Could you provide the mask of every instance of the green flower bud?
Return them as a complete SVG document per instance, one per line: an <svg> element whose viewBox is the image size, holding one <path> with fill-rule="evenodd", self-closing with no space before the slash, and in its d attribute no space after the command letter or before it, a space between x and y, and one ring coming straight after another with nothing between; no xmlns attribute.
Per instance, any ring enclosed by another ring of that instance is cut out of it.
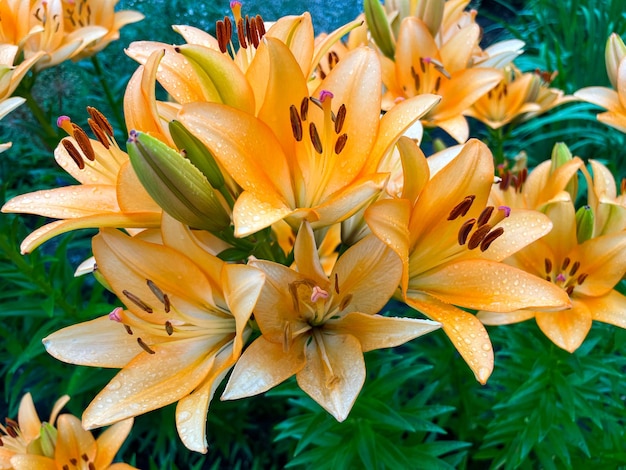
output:
<svg viewBox="0 0 626 470"><path fill-rule="evenodd" d="M565 143L559 142L554 145L551 156L551 163L550 174L552 174L560 167L573 159L573 155ZM568 183L564 189L570 194L572 201L575 201L578 193L578 181L577 177L573 177Z"/></svg>
<svg viewBox="0 0 626 470"><path fill-rule="evenodd" d="M595 219L593 211L590 206L586 205L579 208L576 212L577 239L579 244L580 244L592 238L594 229L594 219Z"/></svg>
<svg viewBox="0 0 626 470"><path fill-rule="evenodd" d="M393 60L395 53L395 43L389 22L385 10L378 0L364 0L364 10L367 26L371 34L374 41L383 54Z"/></svg>
<svg viewBox="0 0 626 470"><path fill-rule="evenodd" d="M219 232L230 225L230 217L226 210L222 199L215 191L203 173L184 157L161 141L145 133L131 131L127 147L128 154L132 165L141 183L153 199L169 214L176 219L192 227L213 232Z"/></svg>
<svg viewBox="0 0 626 470"><path fill-rule="evenodd" d="M171 136L179 150L184 151L186 156L196 168L198 168L207 178L209 182L214 188L219 189L224 185L224 178L220 169L211 153L203 143L192 134L178 121L173 120L169 124L169 129Z"/></svg>
<svg viewBox="0 0 626 470"><path fill-rule="evenodd" d="M39 436L31 441L27 446L27 452L30 454L44 456L50 458L54 458L57 436L58 433L55 427L48 423L43 422L41 427Z"/></svg>
<svg viewBox="0 0 626 470"><path fill-rule="evenodd" d="M620 63L626 56L626 46L620 36L616 33L612 33L607 41L605 51L605 60L608 77L614 89L617 89L618 84L617 83L618 68Z"/></svg>

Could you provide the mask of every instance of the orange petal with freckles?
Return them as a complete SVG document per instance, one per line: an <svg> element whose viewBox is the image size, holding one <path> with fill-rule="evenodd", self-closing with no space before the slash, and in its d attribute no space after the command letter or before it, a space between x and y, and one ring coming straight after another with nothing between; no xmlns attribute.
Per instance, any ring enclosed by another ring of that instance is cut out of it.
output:
<svg viewBox="0 0 626 470"><path fill-rule="evenodd" d="M249 191L245 191L239 195L233 210L233 220L235 228L234 233L236 237L244 237L255 233L292 214L293 210L288 206L281 202L273 203L262 199L255 193Z"/></svg>
<svg viewBox="0 0 626 470"><path fill-rule="evenodd" d="M352 335L333 335L319 334L306 347L306 366L296 375L298 386L340 422L346 419L364 383L366 373L362 350L359 341Z"/></svg>
<svg viewBox="0 0 626 470"><path fill-rule="evenodd" d="M68 462L72 459L80 459L82 455L86 455L89 461L93 461L96 456L97 449L97 445L95 440L90 432L84 430L79 419L72 415L68 414L59 415L56 426L58 431L54 455L56 462Z"/></svg>
<svg viewBox="0 0 626 470"><path fill-rule="evenodd" d="M351 335L357 338L361 344L363 352L379 349L398 346L415 338L440 328L441 324L432 321L397 317L386 317L379 315L370 315L358 312L352 312L336 321L330 321L324 326L325 330L336 332L341 335Z"/></svg>
<svg viewBox="0 0 626 470"><path fill-rule="evenodd" d="M308 336L300 336L289 345L289 349L285 351L282 343L274 343L266 340L263 335L251 343L237 362L224 392L221 397L222 400L228 400L242 398L259 394L268 390L281 383L301 370L305 366L304 344Z"/></svg>
<svg viewBox="0 0 626 470"><path fill-rule="evenodd" d="M545 335L559 347L571 353L575 351L582 343L590 330L592 323L592 316L585 302L573 299L571 309L557 312L536 312L536 320L538 325Z"/></svg>
<svg viewBox="0 0 626 470"><path fill-rule="evenodd" d="M410 294L404 301L410 306L420 311L432 319L441 323L444 331L473 372L476 378L481 384L485 384L492 372L494 365L494 355L490 339L482 323L473 315L448 304L443 303L433 298L418 294Z"/></svg>

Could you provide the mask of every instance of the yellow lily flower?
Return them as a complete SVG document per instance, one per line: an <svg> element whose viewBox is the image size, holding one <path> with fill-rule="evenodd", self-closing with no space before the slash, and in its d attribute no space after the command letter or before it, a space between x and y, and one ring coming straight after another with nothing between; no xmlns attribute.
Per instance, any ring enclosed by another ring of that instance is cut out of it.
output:
<svg viewBox="0 0 626 470"><path fill-rule="evenodd" d="M91 42L78 53L71 58L76 61L91 56L104 49L112 41L119 39L120 29L126 25L140 21L144 19L144 15L137 11L129 10L115 12L115 7L119 0L63 0L64 18L64 25L65 31L69 34L88 26L99 26L106 29L106 34L97 40Z"/></svg>
<svg viewBox="0 0 626 470"><path fill-rule="evenodd" d="M549 234L514 254L507 262L552 283L570 297L572 309L555 312L545 312L532 309L502 313L483 311L478 313L478 318L486 325L496 325L520 322L534 317L541 330L560 348L573 352L582 344L594 320L626 328L626 297L614 289L626 272L626 232L622 231L589 239L581 243L577 239L576 215L573 203L569 200L554 202L546 208L545 212L555 226Z"/></svg>
<svg viewBox="0 0 626 470"><path fill-rule="evenodd" d="M487 147L480 142L472 139L458 152L445 152L443 161L435 161L436 171L429 170L429 164L415 145L404 148L406 167L418 178L405 179L402 199L380 201L367 210L366 219L372 231L403 259L403 274L400 286L404 301L430 318L441 323L445 332L473 371L478 381L484 384L492 372L494 359L491 343L484 327L476 317L456 306L477 310L488 308L502 312L531 307L550 309L566 308L569 304L567 294L544 280L500 262L527 244L546 234L552 228L549 219L536 211L512 210L508 207L486 206L493 181L493 158Z"/></svg>
<svg viewBox="0 0 626 470"><path fill-rule="evenodd" d="M82 429L79 419L69 414L57 416L70 397L65 395L57 400L54 405L48 422L41 422L35 409L31 394L27 393L20 402L17 422L6 418L6 426L0 424L0 443L0 469L13 470L23 470L44 469L57 470L63 468L74 468L88 470L131 470L136 468L123 463L111 464L117 452L128 435L133 425L132 419L118 423L102 433L96 441L91 433Z"/></svg>
<svg viewBox="0 0 626 470"><path fill-rule="evenodd" d="M163 245L129 237L114 229L104 229L93 239L93 248L98 270L128 309L116 308L107 316L66 328L47 337L43 341L48 353L61 360L77 364L121 369L106 387L96 396L83 415L83 425L88 429L109 424L177 402L176 423L180 438L188 448L203 453L207 451L205 429L208 406L217 386L239 357L244 340L249 334L247 323L264 281L264 273L248 266L227 264L206 252L200 240L185 226L164 214L161 230Z"/></svg>
<svg viewBox="0 0 626 470"><path fill-rule="evenodd" d="M350 217L380 192L386 183L387 174L376 173L378 162L392 147L398 137L438 101L438 96L426 95L407 101L403 107L380 118L380 66L375 52L363 47L350 52L327 76L313 96L309 97L305 76L291 51L280 41L267 37L254 59L263 60L271 74L267 84L266 98L258 112L258 118L234 108L214 103L193 103L184 105L179 116L180 121L207 146L226 170L244 190L235 203L233 214L236 236L246 236L283 219L296 229L302 220L307 220L316 228L328 226Z"/></svg>
<svg viewBox="0 0 626 470"><path fill-rule="evenodd" d="M127 154L119 148L112 138L112 130L106 120L99 112L92 109L91 114L105 120L100 122L100 126L92 116L93 128L100 140L89 139L83 130L71 124L68 117L61 117L58 123L75 136L63 139L54 152L57 163L82 184L32 192L18 196L8 201L2 208L2 212L29 213L57 219L62 219L47 224L31 233L21 244L21 253L28 253L44 242L57 235L76 229L105 227L138 228L159 227L162 210L144 190L132 168Z"/></svg>
<svg viewBox="0 0 626 470"><path fill-rule="evenodd" d="M402 22L397 41L394 60L383 58L383 81L387 89L382 105L383 109L390 109L400 100L426 93L433 93L442 96L441 102L422 118L422 122L425 126L441 128L462 144L469 136L469 128L463 113L479 98L497 85L503 77L499 70L481 67L470 67L474 48L478 43L480 31L478 25L472 24L458 31L454 38L439 47L425 24L417 17L408 17Z"/></svg>
<svg viewBox="0 0 626 470"><path fill-rule="evenodd" d="M296 270L269 261L255 260L250 263L265 273L267 279L255 308L255 318L262 333L244 352L235 367L221 399L236 399L259 394L277 385L295 374L299 387L339 421L346 419L365 380L364 352L380 348L396 346L438 328L438 323L422 320L384 317L376 314L386 303L397 286L401 273L401 264L395 253L373 236L367 237L346 251L339 259L329 277L323 272L310 223L304 222L299 230L295 246Z"/></svg>
<svg viewBox="0 0 626 470"><path fill-rule="evenodd" d="M624 50L626 48L620 38L612 35L607 42L606 52L607 72L615 90L609 88L596 86L583 88L575 92L574 96L582 100L596 105L606 109L607 111L597 115L598 120L623 132L626 132L626 56Z"/></svg>
<svg viewBox="0 0 626 470"><path fill-rule="evenodd" d="M25 102L25 99L20 97L12 97L0 102L0 120L9 113L18 107ZM0 153L4 152L10 148L12 144L10 142L8 143L0 144Z"/></svg>

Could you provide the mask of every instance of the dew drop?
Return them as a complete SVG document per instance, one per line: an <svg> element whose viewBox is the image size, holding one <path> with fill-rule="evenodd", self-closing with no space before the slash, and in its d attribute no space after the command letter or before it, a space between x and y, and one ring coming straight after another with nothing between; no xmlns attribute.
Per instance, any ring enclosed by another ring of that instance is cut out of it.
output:
<svg viewBox="0 0 626 470"><path fill-rule="evenodd" d="M121 382L118 380L112 380L107 386L106 388L113 391L118 390L121 388Z"/></svg>
<svg viewBox="0 0 626 470"><path fill-rule="evenodd" d="M491 349L491 345L488 343L483 343L481 347L484 351L490 351Z"/></svg>
<svg viewBox="0 0 626 470"><path fill-rule="evenodd" d="M187 421L191 418L192 414L188 411L183 411L177 414L177 420L179 424Z"/></svg>

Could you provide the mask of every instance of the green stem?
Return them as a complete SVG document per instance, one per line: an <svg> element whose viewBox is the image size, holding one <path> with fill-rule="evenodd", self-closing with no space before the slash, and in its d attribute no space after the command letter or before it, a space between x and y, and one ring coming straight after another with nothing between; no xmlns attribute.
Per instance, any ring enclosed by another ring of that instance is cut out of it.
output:
<svg viewBox="0 0 626 470"><path fill-rule="evenodd" d="M493 152L494 162L496 166L505 163L504 152L504 142L505 138L503 133L503 129L501 126L500 128L491 130L491 139L493 147L492 152Z"/></svg>
<svg viewBox="0 0 626 470"><path fill-rule="evenodd" d="M26 99L26 103L33 115L37 120L43 131L46 138L52 139L55 144L59 139L59 134L51 124L48 118L33 96L30 89L23 88L20 92L21 96Z"/></svg>
<svg viewBox="0 0 626 470"><path fill-rule="evenodd" d="M123 135L127 135L127 131L123 114L120 110L119 102L115 98L104 76L102 68L97 55L91 56L91 61L94 67L95 73L105 94L106 98L116 120L118 129L122 130Z"/></svg>

